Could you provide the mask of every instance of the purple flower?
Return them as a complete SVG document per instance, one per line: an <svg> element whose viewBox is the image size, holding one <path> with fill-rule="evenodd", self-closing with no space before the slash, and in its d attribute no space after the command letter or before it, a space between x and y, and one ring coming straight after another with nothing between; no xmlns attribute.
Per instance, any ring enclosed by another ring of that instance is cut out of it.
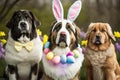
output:
<svg viewBox="0 0 120 80"><path fill-rule="evenodd" d="M40 40L43 41L43 37L41 36L40 35Z"/></svg>
<svg viewBox="0 0 120 80"><path fill-rule="evenodd" d="M84 39L86 38L86 36L85 32L81 31L83 32L80 32L80 36Z"/></svg>
<svg viewBox="0 0 120 80"><path fill-rule="evenodd" d="M115 47L117 51L118 50L120 53L120 47L119 43L115 43Z"/></svg>
<svg viewBox="0 0 120 80"><path fill-rule="evenodd" d="M5 54L5 51L1 42L0 43L0 59L3 59Z"/></svg>
<svg viewBox="0 0 120 80"><path fill-rule="evenodd" d="M85 53L85 47L82 47L82 53Z"/></svg>

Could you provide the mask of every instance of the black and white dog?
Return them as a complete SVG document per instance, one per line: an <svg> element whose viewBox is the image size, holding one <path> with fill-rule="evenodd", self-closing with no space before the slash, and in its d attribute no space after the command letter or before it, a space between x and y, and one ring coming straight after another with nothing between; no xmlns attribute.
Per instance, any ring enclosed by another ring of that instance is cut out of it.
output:
<svg viewBox="0 0 120 80"><path fill-rule="evenodd" d="M41 41L36 31L36 27L39 26L39 22L36 18L31 11L25 10L19 10L15 12L10 20L7 24L7 27L11 30L9 31L8 40L6 46L5 60L8 65L6 69L6 73L8 76L9 80L37 80L38 71L39 67L39 63L41 59L42 55L42 48L43 46Z"/></svg>

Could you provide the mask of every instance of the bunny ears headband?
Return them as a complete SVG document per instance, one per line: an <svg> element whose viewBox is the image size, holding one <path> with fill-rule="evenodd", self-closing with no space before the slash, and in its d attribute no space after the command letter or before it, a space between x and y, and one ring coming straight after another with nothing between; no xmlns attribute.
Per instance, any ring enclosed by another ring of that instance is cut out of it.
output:
<svg viewBox="0 0 120 80"><path fill-rule="evenodd" d="M82 3L81 0L77 0L77 1L73 3L71 7L70 7L68 11L67 20L72 21L72 22L75 21L75 20L78 16L81 10ZM63 7L60 1L61 0L53 0L52 7L54 15L57 21L65 20L64 19L64 14Z"/></svg>

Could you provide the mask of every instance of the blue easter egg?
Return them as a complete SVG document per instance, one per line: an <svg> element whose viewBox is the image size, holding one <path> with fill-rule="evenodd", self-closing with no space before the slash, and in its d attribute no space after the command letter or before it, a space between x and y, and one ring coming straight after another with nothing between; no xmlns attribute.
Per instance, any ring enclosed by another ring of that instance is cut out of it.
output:
<svg viewBox="0 0 120 80"><path fill-rule="evenodd" d="M75 63L75 58L72 56L68 56L67 59L67 63L70 64Z"/></svg>
<svg viewBox="0 0 120 80"><path fill-rule="evenodd" d="M67 58L66 55L62 55L61 58L61 63L64 64L67 62Z"/></svg>
<svg viewBox="0 0 120 80"><path fill-rule="evenodd" d="M44 48L49 48L50 44L49 40L45 45Z"/></svg>

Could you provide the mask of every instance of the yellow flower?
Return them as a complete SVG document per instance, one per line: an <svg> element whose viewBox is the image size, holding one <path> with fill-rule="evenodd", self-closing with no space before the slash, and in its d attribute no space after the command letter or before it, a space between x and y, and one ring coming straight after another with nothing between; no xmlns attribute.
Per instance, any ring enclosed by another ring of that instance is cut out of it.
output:
<svg viewBox="0 0 120 80"><path fill-rule="evenodd" d="M114 35L116 38L120 38L120 32L116 31L114 31Z"/></svg>
<svg viewBox="0 0 120 80"><path fill-rule="evenodd" d="M43 37L43 45L48 41L48 37L49 36L45 35Z"/></svg>
<svg viewBox="0 0 120 80"><path fill-rule="evenodd" d="M2 44L4 45L7 41L5 39L1 39Z"/></svg>
<svg viewBox="0 0 120 80"><path fill-rule="evenodd" d="M81 40L81 45L84 46L86 46L88 42L87 40L83 40L82 42Z"/></svg>
<svg viewBox="0 0 120 80"><path fill-rule="evenodd" d="M0 32L0 37L3 36L7 35L4 33L6 32L1 31Z"/></svg>
<svg viewBox="0 0 120 80"><path fill-rule="evenodd" d="M40 37L42 34L42 32L38 29L37 28L37 32Z"/></svg>

